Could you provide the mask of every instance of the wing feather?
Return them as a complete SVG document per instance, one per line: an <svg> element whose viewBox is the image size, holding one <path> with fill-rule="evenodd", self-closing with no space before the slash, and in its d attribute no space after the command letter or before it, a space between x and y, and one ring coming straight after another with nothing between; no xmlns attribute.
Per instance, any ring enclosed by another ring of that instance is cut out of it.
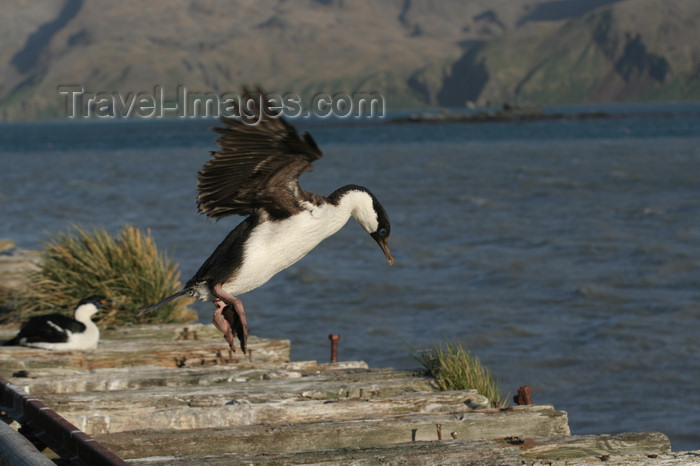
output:
<svg viewBox="0 0 700 466"><path fill-rule="evenodd" d="M313 169L312 162L320 158L322 153L311 136L306 132L300 137L293 126L272 111L261 90L251 93L244 90L244 99L254 103L253 108L246 107L245 112L238 108L240 119L221 118L225 126L213 129L221 135L217 140L219 150L211 153L212 158L206 162L198 175L197 209L211 218L220 218L232 214L249 215L261 208L274 217L285 217L300 209L300 201L315 201L319 197L300 189L298 179L301 174Z"/></svg>

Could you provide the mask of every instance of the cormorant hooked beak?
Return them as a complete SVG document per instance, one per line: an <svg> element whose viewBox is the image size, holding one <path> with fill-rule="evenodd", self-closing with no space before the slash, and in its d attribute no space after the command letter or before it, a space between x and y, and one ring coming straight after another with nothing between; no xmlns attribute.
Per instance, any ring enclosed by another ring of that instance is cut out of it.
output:
<svg viewBox="0 0 700 466"><path fill-rule="evenodd" d="M371 234L372 238L376 241L384 253L388 261L390 266L393 265L394 261L393 257L390 251L387 242L389 237L385 236L382 236L375 232Z"/></svg>

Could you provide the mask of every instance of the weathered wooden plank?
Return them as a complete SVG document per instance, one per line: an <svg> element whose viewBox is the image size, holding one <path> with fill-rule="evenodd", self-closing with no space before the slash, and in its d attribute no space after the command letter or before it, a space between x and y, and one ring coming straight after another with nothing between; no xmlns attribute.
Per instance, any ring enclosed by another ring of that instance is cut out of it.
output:
<svg viewBox="0 0 700 466"><path fill-rule="evenodd" d="M140 465L144 464L153 465L165 464L172 465L188 465L193 464L211 466L238 464L299 464L312 465L316 464L393 465L423 466L427 464L456 465L473 465L477 466L521 464L522 460L517 447L505 447L489 440L468 441L453 440L440 442L416 442L394 445L385 445L368 448L347 448L296 453L231 454L217 455L202 454L186 457L152 457L130 460L131 464Z"/></svg>
<svg viewBox="0 0 700 466"><path fill-rule="evenodd" d="M204 340L217 338L221 337L221 333L212 325L208 324L194 323L188 324L158 324L136 325L126 325L118 327L109 327L111 328L101 330L102 338L110 340L116 340L141 341L150 342L155 340L162 341L187 340ZM0 339L9 339L20 329L20 322L4 325L0 329Z"/></svg>
<svg viewBox="0 0 700 466"><path fill-rule="evenodd" d="M55 391L64 393L42 393L42 398L45 402L66 407L88 405L98 409L110 409L114 406L119 409L126 405L135 410L144 405L191 406L222 406L234 399L240 402L257 403L288 399L333 401L351 398L367 399L393 396L408 392L431 391L430 379L422 377L396 377L379 380L356 379L350 375L343 377L324 375L303 377L297 372L268 371L252 369L245 371L236 371L218 374L217 384L198 383L198 377L183 373L182 378L191 378L189 385L179 383L171 386L155 385L143 380L147 385L133 391L133 380L126 374L116 378L98 379L100 386L108 385L109 391L64 391L61 382L57 381ZM36 386L22 383L25 379L16 379L21 387L30 393L37 394ZM480 399L475 391L464 391L465 398Z"/></svg>
<svg viewBox="0 0 700 466"><path fill-rule="evenodd" d="M301 381L309 380L310 374L314 374L319 385L307 391L306 397L332 398L371 395L371 390L360 392L366 386L370 388L374 384L382 384L386 381L392 384L399 384L398 378L410 383L410 389L427 390L431 387L432 379L412 371L400 371L389 369L368 369L364 362L347 362L331 364L320 364L310 361L305 364L300 363L278 364L243 364L170 369L151 367L115 368L105 369L66 375L51 369L33 370L29 377L16 377L11 380L28 392L37 395L99 391L145 389L156 387L182 387L193 386L202 387L220 384L230 387L232 383L243 383L281 378L286 381L301 374ZM343 387L327 386L324 382L332 382L336 386L344 381L348 383L346 393L341 392Z"/></svg>
<svg viewBox="0 0 700 466"><path fill-rule="evenodd" d="M444 464L477 465L481 466L514 464L542 465L584 465L609 461L613 464L700 464L696 455L670 453L666 448L668 439L657 433L643 433L600 436L582 436L551 438L546 440L549 450L554 452L559 444L564 452L580 451L580 456L551 458L547 456L540 459L536 454L529 455L533 446L527 441L519 444L513 439L496 441L488 440L460 440L424 441L367 447L354 447L307 451L287 452L204 454L181 457L148 457L130 460L130 464L167 464L172 465L187 464L210 465L239 464L349 464L358 465L397 464L405 465ZM595 442L594 437L602 437L605 448L590 450L584 446ZM582 446L584 450L577 450L576 444Z"/></svg>
<svg viewBox="0 0 700 466"><path fill-rule="evenodd" d="M284 363L289 361L290 351L290 341L285 339L264 339L251 336L248 341L251 352L249 356L239 353L231 353L226 343L220 336L194 340L176 340L177 334L173 332L174 326L168 326L169 340L150 340L146 331L138 333L139 339L112 340L103 338L95 351L84 351L56 352L23 347L3 347L0 351L0 376L9 377L19 371L32 371L46 368L59 367L66 371L80 371L111 367L152 366L173 367L183 367L256 363ZM209 331L208 326L201 326ZM179 326L181 332L184 327Z"/></svg>
<svg viewBox="0 0 700 466"><path fill-rule="evenodd" d="M367 418L405 413L461 413L470 410L465 402L472 394L463 392L420 392L396 396L389 399L366 400L354 399L340 399L336 401L302 400L298 398L276 399L265 402L252 402L232 392L228 398L220 398L211 403L205 402L199 403L195 398L171 397L162 397L124 402L117 399L97 400L93 397L80 398L64 401L47 399L46 403L87 433L92 434L154 428L188 429L259 424L274 424L290 422ZM116 392L101 392L107 396Z"/></svg>
<svg viewBox="0 0 700 466"><path fill-rule="evenodd" d="M553 459L562 460L577 458L599 458L606 456L608 460L618 456L664 454L671 452L671 444L667 436L658 432L647 432L645 433L624 433L618 434L584 435L572 437L556 438L549 438L545 437L529 440L523 444L522 457L541 460Z"/></svg>
<svg viewBox="0 0 700 466"><path fill-rule="evenodd" d="M152 430L99 435L98 440L124 458L136 458L152 455L196 455L202 451L214 454L253 452L277 452L301 450L331 449L394 444L412 441L429 441L438 439L436 425L441 425L442 439L452 439L452 432L458 439L490 439L508 436L560 436L570 434L566 413L556 411L550 406L525 406L507 410L440 415L424 415L412 414L343 421L264 425L190 430Z"/></svg>
<svg viewBox="0 0 700 466"><path fill-rule="evenodd" d="M700 465L700 451L687 451L685 452L673 452L665 454L637 454L622 456L618 455L614 455L606 457L581 459L553 461L545 460L535 462L531 460L531 464L574 465L580 464L589 466L592 463L601 462L605 461L616 466L638 466L642 465L657 466L681 466Z"/></svg>

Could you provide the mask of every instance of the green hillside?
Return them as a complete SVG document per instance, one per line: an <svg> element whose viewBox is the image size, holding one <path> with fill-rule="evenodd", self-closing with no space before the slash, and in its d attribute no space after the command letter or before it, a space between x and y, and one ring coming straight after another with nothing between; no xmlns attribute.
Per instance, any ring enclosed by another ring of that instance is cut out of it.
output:
<svg viewBox="0 0 700 466"><path fill-rule="evenodd" d="M637 0L624 2L563 23L520 28L487 44L479 58L484 60L492 75L479 97L481 102L523 99L544 104L647 100L700 100L700 51L698 42L692 38L697 32L700 9L691 2L657 2L649 0Z"/></svg>
<svg viewBox="0 0 700 466"><path fill-rule="evenodd" d="M656 100L698 100L700 96L700 43L697 39L700 3L683 0L474 0L468 2L363 0L345 2L340 0L270 1L167 0L111 2L104 0L6 0L0 26L0 121L66 117L66 99L57 90L59 86L76 86L92 93L103 92L127 96L159 87L173 99L180 85L193 92L237 92L243 84L262 84L266 89L309 97L318 92L375 92L383 94L390 109L518 102L548 104Z"/></svg>

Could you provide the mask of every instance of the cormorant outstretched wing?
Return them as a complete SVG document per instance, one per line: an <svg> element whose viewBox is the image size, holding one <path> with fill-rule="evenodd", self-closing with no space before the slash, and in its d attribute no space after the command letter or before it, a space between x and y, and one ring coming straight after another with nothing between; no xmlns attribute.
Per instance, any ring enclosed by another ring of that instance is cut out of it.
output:
<svg viewBox="0 0 700 466"><path fill-rule="evenodd" d="M262 90L252 93L244 89L243 100L245 108L236 107L240 119L222 118L226 126L213 129L222 136L216 140L221 149L212 153L212 158L206 162L198 174L197 199L198 210L211 218L217 219L231 214L250 215L262 208L273 218L284 218L300 210L302 201L319 202L319 196L300 189L298 179L301 174L313 169L312 162L320 158L322 153L309 133L300 136L293 127L271 108Z"/></svg>

